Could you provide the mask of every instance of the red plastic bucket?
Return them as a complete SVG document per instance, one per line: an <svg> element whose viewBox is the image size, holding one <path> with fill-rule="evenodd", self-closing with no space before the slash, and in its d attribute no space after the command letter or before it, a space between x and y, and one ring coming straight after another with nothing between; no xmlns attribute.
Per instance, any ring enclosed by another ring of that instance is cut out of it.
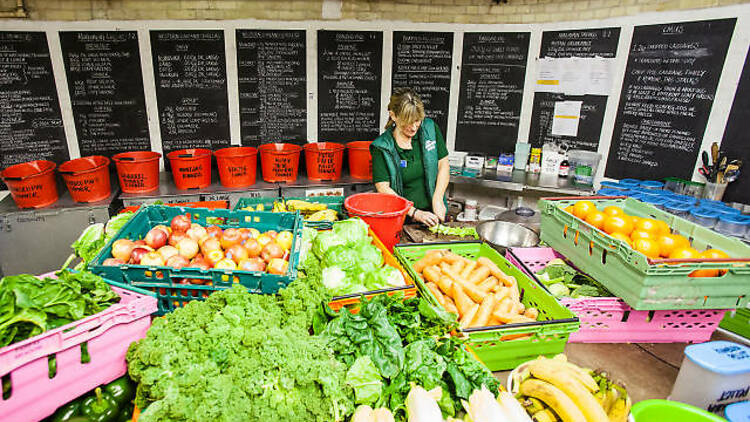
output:
<svg viewBox="0 0 750 422"><path fill-rule="evenodd" d="M294 182L297 178L299 166L299 160L302 147L293 144L283 143L262 144L258 149L260 151L262 172L263 179L267 182Z"/></svg>
<svg viewBox="0 0 750 422"><path fill-rule="evenodd" d="M358 216L364 220L387 248L392 251L394 247L399 241L406 214L413 204L413 203L400 196L382 193L361 193L347 197L344 202L344 206L350 216Z"/></svg>
<svg viewBox="0 0 750 422"><path fill-rule="evenodd" d="M112 158L116 165L120 186L123 193L140 193L149 192L158 189L159 185L159 161L161 154L156 152L148 151L133 151L116 154Z"/></svg>
<svg viewBox="0 0 750 422"><path fill-rule="evenodd" d="M304 145L307 173L308 179L316 181L332 181L340 179L343 165L343 155L346 147L342 144L330 142L317 142Z"/></svg>
<svg viewBox="0 0 750 422"><path fill-rule="evenodd" d="M372 179L372 159L369 147L372 141L357 141L347 143L350 176L357 179L364 179L368 180Z"/></svg>
<svg viewBox="0 0 750 422"><path fill-rule="evenodd" d="M52 204L58 200L58 194L54 171L56 164L53 162L45 160L36 160L10 166L1 172L0 176L8 186L12 197L19 208L39 208Z"/></svg>
<svg viewBox="0 0 750 422"><path fill-rule="evenodd" d="M166 155L169 159L175 185L179 189L194 189L208 187L211 183L211 158L212 152L207 149L184 149L171 152Z"/></svg>
<svg viewBox="0 0 750 422"><path fill-rule="evenodd" d="M62 176L74 201L84 203L100 201L109 197L111 192L109 168L110 159L103 156L89 156L68 161L59 166L58 171Z"/></svg>
<svg viewBox="0 0 750 422"><path fill-rule="evenodd" d="M226 187L246 187L255 184L256 180L257 156L257 149L253 147L230 147L218 150L214 152L216 158L221 184Z"/></svg>

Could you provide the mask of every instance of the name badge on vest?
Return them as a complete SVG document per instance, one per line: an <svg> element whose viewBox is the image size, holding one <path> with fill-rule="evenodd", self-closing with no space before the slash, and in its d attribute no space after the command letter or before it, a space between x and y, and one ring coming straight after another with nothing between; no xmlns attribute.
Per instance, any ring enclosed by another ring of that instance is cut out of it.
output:
<svg viewBox="0 0 750 422"><path fill-rule="evenodd" d="M436 140L426 140L425 143L425 148L427 151L431 151L435 149L436 147Z"/></svg>
<svg viewBox="0 0 750 422"><path fill-rule="evenodd" d="M406 168L407 166L407 161L405 160L400 160L400 163L399 164L401 168Z"/></svg>

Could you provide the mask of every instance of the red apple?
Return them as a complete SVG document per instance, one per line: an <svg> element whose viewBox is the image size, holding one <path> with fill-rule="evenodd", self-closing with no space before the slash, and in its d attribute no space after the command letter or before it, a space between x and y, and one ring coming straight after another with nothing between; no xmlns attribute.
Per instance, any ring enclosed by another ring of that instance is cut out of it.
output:
<svg viewBox="0 0 750 422"><path fill-rule="evenodd" d="M288 262L280 258L273 258L269 263L267 267L267 273L272 274L282 275L286 273L288 266Z"/></svg>
<svg viewBox="0 0 750 422"><path fill-rule="evenodd" d="M211 237L213 238L206 239L200 246L200 248L204 256L207 256L207 253L213 250L221 250L221 245L218 239Z"/></svg>
<svg viewBox="0 0 750 422"><path fill-rule="evenodd" d="M135 264L140 264L141 261L144 255L152 251L152 249L145 245L143 246L139 246L133 249L129 262Z"/></svg>
<svg viewBox="0 0 750 422"><path fill-rule="evenodd" d="M244 241L251 237L252 237L251 234L250 229L246 228L239 228L238 230L240 234L242 241Z"/></svg>
<svg viewBox="0 0 750 422"><path fill-rule="evenodd" d="M129 260L133 250L136 246L134 242L133 242L128 239L119 239L113 243L112 250L112 256L117 259L127 262Z"/></svg>
<svg viewBox="0 0 750 422"><path fill-rule="evenodd" d="M216 269L229 270L235 270L238 268L237 267L234 261L228 258L224 258L215 264L214 268Z"/></svg>
<svg viewBox="0 0 750 422"><path fill-rule="evenodd" d="M103 261L102 265L107 266L117 266L125 264L126 263L122 260L117 258L108 258Z"/></svg>
<svg viewBox="0 0 750 422"><path fill-rule="evenodd" d="M156 226L155 225L154 229L160 229L164 231L168 238L172 231L171 228L165 225L161 224Z"/></svg>
<svg viewBox="0 0 750 422"><path fill-rule="evenodd" d="M258 230L255 228L249 228L250 236L252 238L256 238L261 235L260 234L259 230Z"/></svg>
<svg viewBox="0 0 750 422"><path fill-rule="evenodd" d="M146 234L145 239L147 245L155 249L158 249L165 245L166 245L168 237L166 233L161 229L153 228Z"/></svg>
<svg viewBox="0 0 750 422"><path fill-rule="evenodd" d="M187 238L187 236L185 232L179 231L173 231L171 235L169 237L168 244L172 246L177 246L177 245L182 239Z"/></svg>
<svg viewBox="0 0 750 422"><path fill-rule="evenodd" d="M278 235L278 232L274 230L269 230L263 233L273 239Z"/></svg>
<svg viewBox="0 0 750 422"><path fill-rule="evenodd" d="M151 251L142 256L140 261L140 265L153 266L163 266L165 263L163 257L159 253L155 251Z"/></svg>
<svg viewBox="0 0 750 422"><path fill-rule="evenodd" d="M165 245L158 249L157 251L162 257L165 261L166 262L170 258L173 256L177 255L179 252L177 248L173 246L167 245Z"/></svg>
<svg viewBox="0 0 750 422"><path fill-rule="evenodd" d="M207 236L207 232L205 228L199 224L193 223L190 228L186 231L187 236L196 241L200 241L203 237Z"/></svg>
<svg viewBox="0 0 750 422"><path fill-rule="evenodd" d="M177 231L186 232L191 226L191 221L189 215L177 215L171 220L170 225L171 229L175 232Z"/></svg>
<svg viewBox="0 0 750 422"><path fill-rule="evenodd" d="M220 238L223 232L223 231L219 226L213 225L206 228L207 232L209 236Z"/></svg>
<svg viewBox="0 0 750 422"><path fill-rule="evenodd" d="M284 254L284 249L280 246L274 242L271 242L266 245L261 252L261 256L263 260L270 263L271 260L275 258L282 258Z"/></svg>
<svg viewBox="0 0 750 422"><path fill-rule="evenodd" d="M180 269L185 267L189 265L189 261L185 258L179 255L175 255L166 260L166 266L168 266L176 269Z"/></svg>
<svg viewBox="0 0 750 422"><path fill-rule="evenodd" d="M249 251L243 246L238 244L232 246L227 252L227 256L233 260L238 264L241 260L249 258Z"/></svg>
<svg viewBox="0 0 750 422"><path fill-rule="evenodd" d="M199 251L199 247L197 241L190 238L184 238L178 243L177 248L180 255L189 260L196 256Z"/></svg>
<svg viewBox="0 0 750 422"><path fill-rule="evenodd" d="M233 228L229 228L224 231L222 235L220 240L222 248L226 250L232 246L241 242L241 236L238 230Z"/></svg>
<svg viewBox="0 0 750 422"><path fill-rule="evenodd" d="M134 244L140 246L146 246L146 244L145 240L141 239L134 241Z"/></svg>
<svg viewBox="0 0 750 422"><path fill-rule="evenodd" d="M250 257L256 257L260 256L260 254L263 248L257 241L257 240L253 238L249 238L243 245L246 249L247 250Z"/></svg>
<svg viewBox="0 0 750 422"><path fill-rule="evenodd" d="M224 257L224 252L220 249L216 249L209 251L205 256L206 260L211 266L215 266L217 262L221 261Z"/></svg>
<svg viewBox="0 0 750 422"><path fill-rule="evenodd" d="M261 258L255 257L240 261L237 266L239 270L248 271L253 271L262 272L265 270L266 264Z"/></svg>
<svg viewBox="0 0 750 422"><path fill-rule="evenodd" d="M206 270L210 269L210 265L204 259L200 258L193 258L190 262L188 266L189 267L194 268L198 268L202 270Z"/></svg>

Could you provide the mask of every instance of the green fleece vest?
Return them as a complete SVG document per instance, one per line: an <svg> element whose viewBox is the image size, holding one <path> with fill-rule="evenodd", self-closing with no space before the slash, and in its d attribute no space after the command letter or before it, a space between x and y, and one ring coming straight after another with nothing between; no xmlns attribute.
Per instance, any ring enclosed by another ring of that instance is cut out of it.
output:
<svg viewBox="0 0 750 422"><path fill-rule="evenodd" d="M433 120L429 118L425 118L420 126L420 128L416 135L422 150L423 161L425 177L425 184L428 196L431 201L434 195L438 171L438 156L435 124ZM396 142L393 136L393 128L389 128L382 134L372 142L370 148L376 148L383 152L390 178L390 186L398 195L403 196L403 183L400 172L398 167L400 160L398 153L395 146Z"/></svg>

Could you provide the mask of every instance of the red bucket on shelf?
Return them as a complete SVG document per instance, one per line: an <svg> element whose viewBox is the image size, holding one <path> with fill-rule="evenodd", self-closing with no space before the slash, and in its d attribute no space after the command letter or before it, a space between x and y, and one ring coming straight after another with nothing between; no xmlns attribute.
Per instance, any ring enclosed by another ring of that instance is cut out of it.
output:
<svg viewBox="0 0 750 422"><path fill-rule="evenodd" d="M187 189L194 189L205 188L211 184L211 158L212 152L208 149L182 149L168 153L167 156L170 161L174 182L177 188L182 190Z"/></svg>
<svg viewBox="0 0 750 422"><path fill-rule="evenodd" d="M350 216L358 216L364 220L387 248L392 251L394 246L398 243L406 215L413 203L400 196L382 193L362 193L348 196L343 203Z"/></svg>
<svg viewBox="0 0 750 422"><path fill-rule="evenodd" d="M59 166L58 170L61 174L74 201L84 203L100 201L110 196L111 191L109 169L110 158L102 156L89 156L68 161Z"/></svg>
<svg viewBox="0 0 750 422"><path fill-rule="evenodd" d="M317 142L304 145L307 173L308 179L316 181L332 181L340 179L343 163L343 156L345 145L332 142Z"/></svg>
<svg viewBox="0 0 750 422"><path fill-rule="evenodd" d="M294 144L282 143L271 143L262 145L257 149L260 151L262 172L263 179L267 182L294 182L297 178L299 166L299 160L302 147Z"/></svg>
<svg viewBox="0 0 750 422"><path fill-rule="evenodd" d="M36 160L10 166L1 172L0 176L8 186L12 197L19 208L39 208L52 204L58 200L58 194L54 171L56 164L53 162L45 160Z"/></svg>
<svg viewBox="0 0 750 422"><path fill-rule="evenodd" d="M112 158L116 165L120 186L123 193L140 193L149 192L158 189L159 185L159 161L161 154L156 152L148 151L132 151L116 154Z"/></svg>
<svg viewBox="0 0 750 422"><path fill-rule="evenodd" d="M257 153L257 149L253 147L231 147L218 150L214 152L216 158L221 184L226 187L236 188L250 186L256 183Z"/></svg>
<svg viewBox="0 0 750 422"><path fill-rule="evenodd" d="M357 141L347 143L350 176L357 179L364 179L368 180L372 179L372 159L369 147L372 141Z"/></svg>

